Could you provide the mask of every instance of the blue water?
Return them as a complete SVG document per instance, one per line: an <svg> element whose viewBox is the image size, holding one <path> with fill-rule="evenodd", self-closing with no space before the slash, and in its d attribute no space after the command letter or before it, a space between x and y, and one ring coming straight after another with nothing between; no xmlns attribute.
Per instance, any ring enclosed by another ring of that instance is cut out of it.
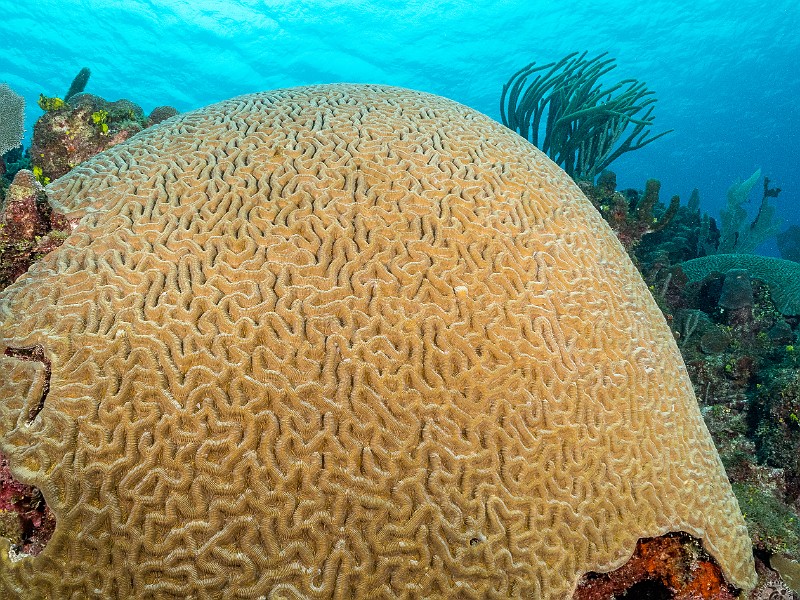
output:
<svg viewBox="0 0 800 600"><path fill-rule="evenodd" d="M0 78L28 99L27 133L40 113L35 101L40 94L63 95L73 77L83 65L93 69L88 91L112 100L127 97L148 110L167 103L185 111L246 92L321 82L377 82L409 87L448 96L499 119L499 98L502 85L514 71L531 61L554 61L575 50L608 51L618 62L614 78L634 77L647 82L658 98L655 132L673 128L676 132L613 163L621 187L641 187L649 176L662 179L662 196L680 195L685 202L694 186L700 189L703 208L715 214L723 204L728 186L759 169L783 190L778 199L779 213L789 223L800 223L800 163L795 145L800 141L800 9L795 1L718 0L698 2L616 0L573 2L515 1L385 2L275 0L271 1L149 0L24 1L0 0ZM756 205L760 185L752 193Z"/></svg>

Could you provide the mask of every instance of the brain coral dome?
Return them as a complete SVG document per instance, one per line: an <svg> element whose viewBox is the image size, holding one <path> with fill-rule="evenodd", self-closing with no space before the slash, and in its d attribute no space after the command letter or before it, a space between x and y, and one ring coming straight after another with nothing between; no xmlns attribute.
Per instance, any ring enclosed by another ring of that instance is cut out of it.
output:
<svg viewBox="0 0 800 600"><path fill-rule="evenodd" d="M731 583L746 589L755 583L750 543L738 507L703 421L673 337L645 285L614 235L568 177L532 145L487 117L444 98L388 86L331 85L282 90L240 97L167 120L86 162L46 188L52 206L78 223L68 239L0 294L0 446L18 480L39 487L56 518L56 530L42 553L29 557L0 538L0 598L328 598L396 597L565 598L584 572L614 569L629 559L639 538L680 530L699 538ZM39 347L26 361L19 352Z"/></svg>

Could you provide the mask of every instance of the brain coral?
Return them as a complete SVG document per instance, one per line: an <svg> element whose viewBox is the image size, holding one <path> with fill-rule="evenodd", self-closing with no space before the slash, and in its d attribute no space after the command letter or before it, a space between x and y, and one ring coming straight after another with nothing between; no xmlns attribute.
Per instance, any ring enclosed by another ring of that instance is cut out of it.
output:
<svg viewBox="0 0 800 600"><path fill-rule="evenodd" d="M672 333L614 235L568 177L528 142L481 114L443 98L397 88L335 85L247 95L168 120L98 155L47 188L53 207L79 222L70 236L0 295L0 445L18 479L40 488L57 519L55 534L39 556L26 556L3 540L0 550L0 597L260 598L338 597L565 598L583 572L615 569L632 555L638 538L680 530L700 538L734 584L747 589L755 581L750 544L739 510L701 417Z"/></svg>

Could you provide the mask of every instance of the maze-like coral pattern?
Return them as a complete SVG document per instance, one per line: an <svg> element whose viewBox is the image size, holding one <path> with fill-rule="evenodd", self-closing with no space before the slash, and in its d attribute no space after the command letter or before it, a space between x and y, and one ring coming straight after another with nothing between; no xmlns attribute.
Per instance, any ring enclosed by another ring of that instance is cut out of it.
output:
<svg viewBox="0 0 800 600"><path fill-rule="evenodd" d="M58 520L54 537L35 558L0 546L0 596L30 598L565 598L583 572L616 568L632 554L638 538L682 530L700 538L734 584L748 588L754 577L749 542L739 510L701 418L672 335L641 279L608 227L563 172L521 138L479 113L439 97L395 88L338 85L294 89L244 96L166 121L94 158L47 188L53 206L81 222L64 244L0 295L0 444L19 479L40 487ZM43 346L50 366L17 357L13 349Z"/></svg>

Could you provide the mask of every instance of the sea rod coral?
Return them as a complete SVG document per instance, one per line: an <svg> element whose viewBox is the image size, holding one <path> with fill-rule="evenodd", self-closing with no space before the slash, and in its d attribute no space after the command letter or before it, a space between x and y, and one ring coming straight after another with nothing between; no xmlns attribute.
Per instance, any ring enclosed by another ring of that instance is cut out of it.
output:
<svg viewBox="0 0 800 600"><path fill-rule="evenodd" d="M504 124L530 141L546 153L574 179L591 181L624 153L639 149L667 134L672 130L651 136L655 98L645 83L632 79L626 79L609 86L602 79L616 67L615 59L606 57L606 52L588 60L586 52L579 54L575 51L555 63L541 65L533 62L516 72L503 87L500 104L501 117Z"/></svg>
<svg viewBox="0 0 800 600"><path fill-rule="evenodd" d="M0 538L0 596L7 598L82 597L169 598L398 597L566 598L585 573L614 570L630 559L640 539L681 532L699 540L732 585L745 590L754 585L753 559L744 522L703 421L672 334L638 273L608 226L565 173L520 136L467 107L433 95L382 86L335 85L288 89L240 97L165 121L89 159L45 188L52 208L77 225L64 242L0 294L0 446L15 478L40 490L57 521L51 540L36 557Z"/></svg>

